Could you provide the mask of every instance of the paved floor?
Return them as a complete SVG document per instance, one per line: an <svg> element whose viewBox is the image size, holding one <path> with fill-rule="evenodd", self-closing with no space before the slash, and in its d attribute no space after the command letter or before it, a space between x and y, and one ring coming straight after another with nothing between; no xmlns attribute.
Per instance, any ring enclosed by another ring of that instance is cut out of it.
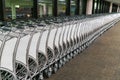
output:
<svg viewBox="0 0 120 80"><path fill-rule="evenodd" d="M103 35L96 40L92 45L81 54L77 56L61 68L57 73L53 75L48 79L46 80L120 80L120 22L117 24Z"/></svg>

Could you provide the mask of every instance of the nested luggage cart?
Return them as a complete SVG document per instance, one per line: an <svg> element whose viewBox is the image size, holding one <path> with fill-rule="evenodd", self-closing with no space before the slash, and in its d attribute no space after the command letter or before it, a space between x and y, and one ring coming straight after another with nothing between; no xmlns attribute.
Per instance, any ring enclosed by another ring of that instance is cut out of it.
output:
<svg viewBox="0 0 120 80"><path fill-rule="evenodd" d="M47 42L47 49L51 50L51 52L53 52L54 55L54 57L53 57L53 61L50 63L51 66L49 66L49 71L50 72L48 76L48 78L52 74L52 72L55 73L57 71L58 68L58 64L59 64L57 61L60 58L61 55L60 55L61 54L59 51L60 49L59 49L59 40L60 40L60 36L61 34L60 34L63 28L63 23L59 21L53 21L53 23L54 25L53 25L54 27L51 30L49 35L48 42ZM50 68L52 68L50 69ZM50 71L51 70L51 71ZM48 71L47 72L48 72Z"/></svg>
<svg viewBox="0 0 120 80"><path fill-rule="evenodd" d="M100 26L103 26L99 23L103 22L99 20L103 18L101 17L98 18L90 19L84 21L87 21L85 22L83 21L82 23L80 20L80 23L77 23L76 26L72 24L73 25L69 25L69 30L67 25L66 27L62 26L64 27L59 27L55 32L53 28L53 30L50 30L50 32L46 32L50 34L48 34L46 36L46 38L45 42L46 40L45 44L47 44L47 40L49 44L51 41L55 43L52 43L48 45L45 46L49 48L50 48L52 53L53 53L54 56L56 56L56 54L56 53L54 53L54 52L55 47L58 50L56 51L55 52L56 52L60 52L57 55L58 55L58 61L60 61L57 63L62 65L63 64L63 60L61 63L60 59L61 61L64 56L64 54L68 54L63 52L67 52L70 50L68 49L72 49L70 51L70 53L78 47L76 46L80 47L83 46L83 49L86 49L84 48L90 44L87 44L88 42L90 43L90 41L95 40L96 37L98 37L99 31L102 27ZM49 76L49 71L51 70L49 65L46 66L49 66L45 68L45 70L48 69L47 72ZM66 44L67 46L69 42L73 42L72 43L71 47L67 47ZM51 32L53 33L54 37L51 37ZM79 43L79 45L75 45L78 43ZM51 59L57 58L57 57L53 57L55 58L53 58ZM47 36L48 35L50 36L48 38ZM67 34L67 38L65 37ZM90 20L90 24L89 21L89 20ZM64 23L63 24L64 26ZM53 41L54 40L56 41ZM72 55L73 57L73 54ZM51 61L52 63L52 60Z"/></svg>
<svg viewBox="0 0 120 80"><path fill-rule="evenodd" d="M79 39L80 35L79 36L80 32L81 21L78 20L77 23L76 27L77 26L75 33L75 45L74 49L75 51L75 55L74 56L80 53L79 43Z"/></svg>
<svg viewBox="0 0 120 80"><path fill-rule="evenodd" d="M72 25L71 24L72 28L70 40L70 52L71 52L70 56L73 57L74 56L74 52L72 52L74 48L75 42L74 37L75 39L75 32L77 23L74 21Z"/></svg>
<svg viewBox="0 0 120 80"><path fill-rule="evenodd" d="M89 16L85 16L81 17L77 16L71 17L61 17L53 18L55 17L50 17L46 19L34 19L22 21L18 21L8 22L7 25L1 25L4 26L0 28L0 80L43 80L43 77L50 77L52 73L55 73L58 69L64 65L66 61L68 61L76 55L82 51L88 46L98 37L101 35L119 21L120 14L109 14L111 15Z"/></svg>
<svg viewBox="0 0 120 80"><path fill-rule="evenodd" d="M49 65L47 65L48 67L45 71L45 75L46 77L50 77L52 73L52 70L54 66L52 65L55 61L55 57L54 48L54 42L55 36L57 32L58 28L57 25L56 27L54 23L52 26L51 24L52 27L49 33L46 44L46 47L48 58L49 59L47 64Z"/></svg>
<svg viewBox="0 0 120 80"><path fill-rule="evenodd" d="M54 59L54 53L50 51L52 51L47 48L47 45L48 45L48 39L49 39L50 32L52 30L52 27L54 26L49 24L49 25L46 25L46 27L44 28L44 31L42 33L40 38L39 47L38 47L38 63L41 63L42 60L45 61L45 64L43 69L47 69L45 70L45 75L48 76L51 74L51 68L49 67L50 64L53 60ZM39 66L39 68L41 67ZM48 66L49 68L47 68ZM40 70L42 70L41 68ZM44 56L45 56L45 59ZM41 60L41 59L43 59Z"/></svg>
<svg viewBox="0 0 120 80"><path fill-rule="evenodd" d="M17 78L15 74L15 56L16 54L14 52L16 48L17 41L19 36L19 34L15 34L12 32L11 31L11 30L6 28L2 28L1 30L0 37L0 56L1 54L0 59L0 80L17 80Z"/></svg>
<svg viewBox="0 0 120 80"><path fill-rule="evenodd" d="M37 26L33 28L35 28L32 34L31 35L31 36L28 47L28 58L29 56L28 62L28 66L30 73L32 79L36 74L40 72L39 70L44 67L44 66L46 63L46 56L38 53L39 52L38 49L39 45L38 45L40 41L40 38L44 29L45 26L43 25L35 25ZM39 56L40 56L42 55L42 56L40 59ZM38 60L40 60L39 62L38 64Z"/></svg>
<svg viewBox="0 0 120 80"><path fill-rule="evenodd" d="M55 52L56 60L59 58L60 54L60 46L59 48L60 36L62 31L62 27L59 27L56 34L55 39L54 48Z"/></svg>
<svg viewBox="0 0 120 80"><path fill-rule="evenodd" d="M68 45L69 45L67 40L68 38L67 39L68 35L68 34L70 30L70 22L67 22L63 25L66 27L64 32L63 41L63 52L62 57L63 55L62 60L63 63L61 64L65 64L67 60L67 53Z"/></svg>
<svg viewBox="0 0 120 80"><path fill-rule="evenodd" d="M27 51L30 39L32 31L28 29L29 30L25 29L20 30L16 30L17 33L19 31L20 35L19 41L16 52L16 65L15 63L16 70L16 74L18 79L21 80L26 80L31 77L30 76L30 75L28 67L28 55Z"/></svg>

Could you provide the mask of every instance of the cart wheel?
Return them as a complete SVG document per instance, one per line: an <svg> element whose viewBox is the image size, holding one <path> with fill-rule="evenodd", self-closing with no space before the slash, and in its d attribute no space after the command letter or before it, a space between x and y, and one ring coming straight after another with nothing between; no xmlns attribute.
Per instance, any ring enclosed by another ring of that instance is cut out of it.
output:
<svg viewBox="0 0 120 80"><path fill-rule="evenodd" d="M86 47L86 42L84 45L84 50Z"/></svg>
<svg viewBox="0 0 120 80"><path fill-rule="evenodd" d="M39 80L44 80L43 74L42 71L39 75Z"/></svg>
<svg viewBox="0 0 120 80"><path fill-rule="evenodd" d="M31 80L33 79L29 76L27 76L25 80Z"/></svg>
<svg viewBox="0 0 120 80"><path fill-rule="evenodd" d="M44 71L44 75L47 79L48 78L52 75L52 68L50 67L48 68Z"/></svg>
<svg viewBox="0 0 120 80"><path fill-rule="evenodd" d="M80 52L80 49L78 47L77 52L77 56Z"/></svg>
<svg viewBox="0 0 120 80"><path fill-rule="evenodd" d="M41 73L37 75L33 78L31 79L34 80L44 80L43 73L41 71Z"/></svg>
<svg viewBox="0 0 120 80"><path fill-rule="evenodd" d="M59 68L61 68L63 64L62 59L60 59L58 65Z"/></svg>
<svg viewBox="0 0 120 80"><path fill-rule="evenodd" d="M79 53L77 54L80 54L82 52L81 47L77 48L79 49Z"/></svg>
<svg viewBox="0 0 120 80"><path fill-rule="evenodd" d="M62 61L63 59L63 66L66 62L66 57L63 57Z"/></svg>
<svg viewBox="0 0 120 80"><path fill-rule="evenodd" d="M82 52L84 49L84 45L82 45Z"/></svg>
<svg viewBox="0 0 120 80"><path fill-rule="evenodd" d="M74 51L74 53L73 57L75 57L76 56L78 52L76 48Z"/></svg>
<svg viewBox="0 0 120 80"><path fill-rule="evenodd" d="M70 59L70 56L71 55L67 54L67 63Z"/></svg>
<svg viewBox="0 0 120 80"><path fill-rule="evenodd" d="M53 73L56 73L58 70L58 63L56 62L53 67Z"/></svg>
<svg viewBox="0 0 120 80"><path fill-rule="evenodd" d="M71 52L70 55L70 59L74 58L73 57L73 52Z"/></svg>
<svg viewBox="0 0 120 80"><path fill-rule="evenodd" d="M74 58L76 52L75 49L72 53L72 58Z"/></svg>

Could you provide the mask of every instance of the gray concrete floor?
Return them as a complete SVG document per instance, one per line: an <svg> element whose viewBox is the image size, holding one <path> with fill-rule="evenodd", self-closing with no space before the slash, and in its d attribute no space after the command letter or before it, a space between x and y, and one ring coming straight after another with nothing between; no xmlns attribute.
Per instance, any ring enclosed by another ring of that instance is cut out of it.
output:
<svg viewBox="0 0 120 80"><path fill-rule="evenodd" d="M100 37L87 49L82 53L78 55L73 59L62 67L56 74L54 74L48 79L46 80L120 80L120 21L119 23L115 25L115 26L105 33Z"/></svg>

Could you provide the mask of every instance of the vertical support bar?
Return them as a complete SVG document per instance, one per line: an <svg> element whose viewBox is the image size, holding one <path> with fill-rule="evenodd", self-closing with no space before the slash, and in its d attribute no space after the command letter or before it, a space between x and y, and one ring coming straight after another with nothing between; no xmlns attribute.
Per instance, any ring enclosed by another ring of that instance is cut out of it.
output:
<svg viewBox="0 0 120 80"><path fill-rule="evenodd" d="M43 6L41 5L39 5L39 16L42 17L43 16L43 12L42 9L43 11Z"/></svg>
<svg viewBox="0 0 120 80"><path fill-rule="evenodd" d="M98 13L99 1L100 0L97 0L96 7L95 13Z"/></svg>
<svg viewBox="0 0 120 80"><path fill-rule="evenodd" d="M35 17L37 20L38 16L38 0L33 0L33 7L32 11L33 15L32 13L34 19Z"/></svg>
<svg viewBox="0 0 120 80"><path fill-rule="evenodd" d="M104 13L104 1L102 0L101 9L101 13Z"/></svg>
<svg viewBox="0 0 120 80"><path fill-rule="evenodd" d="M87 0L82 0L82 14L85 15L86 13L86 12Z"/></svg>
<svg viewBox="0 0 120 80"><path fill-rule="evenodd" d="M11 7L12 15L12 19L16 19L16 9L14 4L12 4Z"/></svg>
<svg viewBox="0 0 120 80"><path fill-rule="evenodd" d="M92 13L93 15L95 12L95 0L93 0L93 2Z"/></svg>
<svg viewBox="0 0 120 80"><path fill-rule="evenodd" d="M110 2L108 2L107 11L109 13L110 6Z"/></svg>
<svg viewBox="0 0 120 80"><path fill-rule="evenodd" d="M108 13L108 2L106 2L106 13Z"/></svg>
<svg viewBox="0 0 120 80"><path fill-rule="evenodd" d="M115 12L117 12L117 6L115 4Z"/></svg>
<svg viewBox="0 0 120 80"><path fill-rule="evenodd" d="M118 12L120 12L120 5L119 8Z"/></svg>
<svg viewBox="0 0 120 80"><path fill-rule="evenodd" d="M52 0L52 4L53 2L52 7L52 12L53 16L57 17L55 16L57 16L57 11L58 7L57 9L58 5L58 0Z"/></svg>
<svg viewBox="0 0 120 80"><path fill-rule="evenodd" d="M105 12L105 1L103 1L103 7L102 10L104 14Z"/></svg>
<svg viewBox="0 0 120 80"><path fill-rule="evenodd" d="M117 14L119 11L119 4L117 8Z"/></svg>
<svg viewBox="0 0 120 80"><path fill-rule="evenodd" d="M110 4L109 13L112 13L113 3L111 2Z"/></svg>
<svg viewBox="0 0 120 80"><path fill-rule="evenodd" d="M66 15L69 16L70 16L70 6L71 0L66 0Z"/></svg>
<svg viewBox="0 0 120 80"><path fill-rule="evenodd" d="M105 4L104 2L105 6L104 12L106 13L107 11L107 5L105 0Z"/></svg>
<svg viewBox="0 0 120 80"><path fill-rule="evenodd" d="M115 12L117 12L117 6L115 4Z"/></svg>
<svg viewBox="0 0 120 80"><path fill-rule="evenodd" d="M76 0L75 2L76 4L75 15L79 15L80 13L80 0Z"/></svg>
<svg viewBox="0 0 120 80"><path fill-rule="evenodd" d="M91 15L92 13L92 11L93 7L92 9L93 4L93 0L87 0L87 4L86 11L86 15Z"/></svg>
<svg viewBox="0 0 120 80"><path fill-rule="evenodd" d="M98 0L98 9L97 13L100 13L100 4L101 0Z"/></svg>
<svg viewBox="0 0 120 80"><path fill-rule="evenodd" d="M115 11L115 7L113 3L112 13L113 12Z"/></svg>
<svg viewBox="0 0 120 80"><path fill-rule="evenodd" d="M45 4L43 4L43 15L46 16L47 14L47 5Z"/></svg>
<svg viewBox="0 0 120 80"><path fill-rule="evenodd" d="M4 21L5 13L5 0L0 0L0 20L3 21Z"/></svg>
<svg viewBox="0 0 120 80"><path fill-rule="evenodd" d="M100 8L99 13L102 13L102 0L100 0Z"/></svg>

